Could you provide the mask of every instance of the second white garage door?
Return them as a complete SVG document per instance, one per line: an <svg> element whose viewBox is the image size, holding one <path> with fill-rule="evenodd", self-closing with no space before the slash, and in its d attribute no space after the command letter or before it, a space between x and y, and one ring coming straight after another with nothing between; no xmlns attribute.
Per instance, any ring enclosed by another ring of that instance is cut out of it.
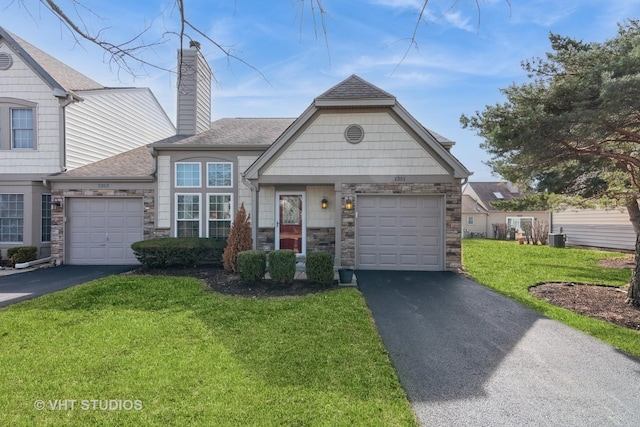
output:
<svg viewBox="0 0 640 427"><path fill-rule="evenodd" d="M130 245L135 242L143 239L143 203L141 198L68 198L66 214L68 235L66 263L70 264L93 265L121 265L138 264Z"/></svg>
<svg viewBox="0 0 640 427"><path fill-rule="evenodd" d="M378 196L357 196L357 268L362 269L387 270L414 270L437 271L444 270L444 207L443 196L389 195Z"/></svg>

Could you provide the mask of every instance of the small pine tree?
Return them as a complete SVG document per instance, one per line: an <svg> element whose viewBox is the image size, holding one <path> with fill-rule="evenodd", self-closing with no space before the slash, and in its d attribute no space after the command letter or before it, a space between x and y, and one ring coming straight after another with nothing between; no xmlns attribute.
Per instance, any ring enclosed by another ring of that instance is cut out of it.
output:
<svg viewBox="0 0 640 427"><path fill-rule="evenodd" d="M237 271L237 257L238 253L252 249L251 225L249 216L247 215L243 202L237 212L237 213L229 234L226 247L223 254L223 265L225 270L229 272L236 273Z"/></svg>

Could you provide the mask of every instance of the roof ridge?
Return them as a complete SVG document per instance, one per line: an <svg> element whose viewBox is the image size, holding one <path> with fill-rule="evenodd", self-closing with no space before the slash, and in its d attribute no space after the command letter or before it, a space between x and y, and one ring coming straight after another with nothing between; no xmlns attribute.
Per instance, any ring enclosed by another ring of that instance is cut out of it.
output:
<svg viewBox="0 0 640 427"><path fill-rule="evenodd" d="M394 99L396 97L360 77L353 73L352 75L332 87L317 97L315 99L336 99L359 98L387 98Z"/></svg>

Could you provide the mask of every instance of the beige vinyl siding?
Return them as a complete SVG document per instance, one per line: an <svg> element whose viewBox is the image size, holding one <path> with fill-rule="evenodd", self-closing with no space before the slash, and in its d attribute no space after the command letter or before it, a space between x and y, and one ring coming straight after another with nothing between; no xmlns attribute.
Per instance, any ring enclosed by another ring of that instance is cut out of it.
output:
<svg viewBox="0 0 640 427"><path fill-rule="evenodd" d="M170 156L158 156L157 161L157 179L158 183L157 206L157 223L159 228L170 228L171 224L171 167Z"/></svg>
<svg viewBox="0 0 640 427"><path fill-rule="evenodd" d="M236 173L236 179L238 191L238 209L243 202L245 207L246 212L251 212L252 205L251 198L251 189L243 182L242 178L242 174L259 156L238 156L237 163L238 165Z"/></svg>
<svg viewBox="0 0 640 427"><path fill-rule="evenodd" d="M471 232L478 236L473 237L480 237L479 235L484 234L485 238L489 236L489 232L488 232L491 228L488 222L488 215L485 213L481 213L478 212L474 213L462 213L462 221L463 237L471 237ZM473 217L474 221L473 225L468 225L468 217Z"/></svg>
<svg viewBox="0 0 640 427"><path fill-rule="evenodd" d="M73 169L165 138L175 134L175 128L162 109L148 88L132 88L130 89L115 89L78 92L84 101L70 105L67 109L67 169Z"/></svg>
<svg viewBox="0 0 640 427"><path fill-rule="evenodd" d="M416 142L412 136L386 112L345 114L327 113L319 115L315 120L285 152L265 171L262 175L291 175L295 176L310 175L363 175L367 176L390 175L448 175L447 170ZM359 124L365 131L364 139L359 144L351 144L345 140L344 134L346 127L351 124Z"/></svg>
<svg viewBox="0 0 640 427"><path fill-rule="evenodd" d="M259 217L260 215L259 223L259 227L264 228L275 228L275 187L261 186L259 194Z"/></svg>
<svg viewBox="0 0 640 427"><path fill-rule="evenodd" d="M53 96L52 89L47 85L16 55L4 43L0 43L0 52L8 53L13 59L12 67L2 72L2 85L0 85L0 98L14 98L32 102L37 104L34 117L34 127L37 126L36 135L37 135L36 150L0 150L0 162L2 166L1 174L49 174L61 171L60 150L60 110L58 99Z"/></svg>
<svg viewBox="0 0 640 427"><path fill-rule="evenodd" d="M635 233L631 224L626 210L579 209L570 209L564 211L553 213L553 233L566 233L567 244L572 245L617 249L635 250Z"/></svg>
<svg viewBox="0 0 640 427"><path fill-rule="evenodd" d="M306 188L307 200L306 204L307 210L307 227L312 228L329 228L335 226L335 219L336 207L334 186L309 186ZM321 204L321 199L326 196L328 202L328 206L326 209L322 209Z"/></svg>

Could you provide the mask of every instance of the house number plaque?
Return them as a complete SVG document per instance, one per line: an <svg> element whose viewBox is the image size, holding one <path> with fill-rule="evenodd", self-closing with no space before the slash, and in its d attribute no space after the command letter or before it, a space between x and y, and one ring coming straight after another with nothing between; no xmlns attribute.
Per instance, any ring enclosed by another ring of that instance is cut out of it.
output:
<svg viewBox="0 0 640 427"><path fill-rule="evenodd" d="M406 176L395 176L394 178L394 182L406 182Z"/></svg>

